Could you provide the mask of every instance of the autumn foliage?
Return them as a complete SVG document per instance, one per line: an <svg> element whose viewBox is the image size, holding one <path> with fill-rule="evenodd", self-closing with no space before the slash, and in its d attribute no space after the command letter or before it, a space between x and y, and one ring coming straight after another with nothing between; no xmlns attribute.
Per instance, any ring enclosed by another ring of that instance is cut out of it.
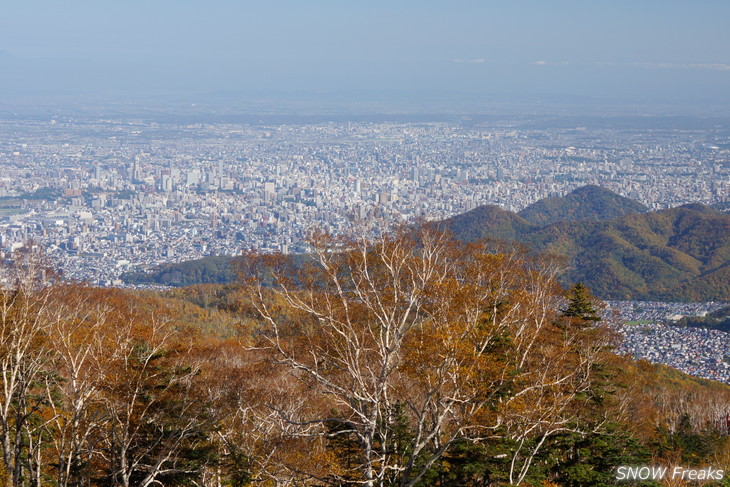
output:
<svg viewBox="0 0 730 487"><path fill-rule="evenodd" d="M456 244L442 234L405 230L371 240L314 235L310 259L296 261L276 255L247 255L240 259L240 285L227 288L203 287L157 294L98 288L59 282L31 252L5 268L7 286L0 294L0 448L0 486L127 486L363 485L369 486L482 485L607 485L616 465L634 462L728 463L728 431L720 420L728 406L729 388L699 382L612 354L615 337L596 314L600 306L583 286L565 291L556 283L557 265L548 259L480 244Z"/></svg>

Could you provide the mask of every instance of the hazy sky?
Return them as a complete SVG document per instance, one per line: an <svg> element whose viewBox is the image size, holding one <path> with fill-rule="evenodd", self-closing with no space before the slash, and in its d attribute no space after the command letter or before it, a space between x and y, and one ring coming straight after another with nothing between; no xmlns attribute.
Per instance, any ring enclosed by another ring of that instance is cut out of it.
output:
<svg viewBox="0 0 730 487"><path fill-rule="evenodd" d="M579 0L506 1L314 0L195 0L1 0L0 5L0 90L7 94L37 91L71 91L79 93L153 91L280 90L289 91L391 90L448 91L517 95L554 94L672 100L730 100L730 1L724 0Z"/></svg>

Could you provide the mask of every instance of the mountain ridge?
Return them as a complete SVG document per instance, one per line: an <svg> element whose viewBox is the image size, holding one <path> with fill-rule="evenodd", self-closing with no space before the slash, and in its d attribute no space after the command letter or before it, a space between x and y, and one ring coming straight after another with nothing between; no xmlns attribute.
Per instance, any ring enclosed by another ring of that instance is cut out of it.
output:
<svg viewBox="0 0 730 487"><path fill-rule="evenodd" d="M632 213L643 213L649 210L645 205L598 186L590 185L578 188L564 196L544 198L516 213L530 223L537 225L545 225L562 221L589 220L606 220Z"/></svg>
<svg viewBox="0 0 730 487"><path fill-rule="evenodd" d="M562 213L566 218L543 224L530 223L525 218L515 219L523 213L503 211L496 226L489 218L473 218L483 212L481 208L434 223L434 227L448 230L457 240L468 241L489 237L525 245L534 252L564 255L568 261L568 268L563 276L563 283L583 282L590 286L596 295L606 299L648 299L685 301L730 299L730 215L701 204L691 204L654 212L633 212L640 207L612 197L605 198L607 190L600 189L601 200L622 203L602 214L623 213L613 218L584 219L574 212ZM553 208L574 208L576 199L567 195L567 201L549 205L536 203L528 213L532 221L554 221L556 213ZM527 222L506 229L504 222ZM585 194L596 194L596 189L578 188ZM589 211L597 215L601 213L599 204Z"/></svg>
<svg viewBox="0 0 730 487"><path fill-rule="evenodd" d="M485 205L441 221L427 223L430 227L448 231L457 240L468 242L484 239L496 240L506 244L525 246L532 252L559 255L566 257L567 267L561 279L565 286L575 282L584 282L599 298L674 301L730 301L730 214L696 203L658 211L637 211L647 207L602 188L583 187L563 197L565 201L552 199L549 205L538 202L519 212L508 211L494 205ZM177 264L168 264L150 273L133 273L122 277L126 282L136 284L153 283L173 286L206 282L224 282L236 275L228 269L224 278L218 275L219 269L226 266L225 257L217 257L208 264L206 259ZM528 208L527 216L534 221L548 221L562 215L562 219L543 224L533 223L522 217ZM587 197L592 207L583 210L575 209ZM587 214L592 214L594 219L585 219Z"/></svg>

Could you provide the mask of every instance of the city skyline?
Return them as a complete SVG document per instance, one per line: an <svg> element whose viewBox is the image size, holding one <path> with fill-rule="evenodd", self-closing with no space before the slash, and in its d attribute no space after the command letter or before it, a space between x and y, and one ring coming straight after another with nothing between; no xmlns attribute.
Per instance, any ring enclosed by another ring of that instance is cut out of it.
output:
<svg viewBox="0 0 730 487"><path fill-rule="evenodd" d="M107 285L116 281L122 272L212 255L236 255L245 249L289 253L307 252L307 235L314 227L338 234L348 234L354 221L368 222L376 231L386 231L392 224L444 219L489 204L517 211L544 197L564 194L582 185L602 185L657 210L689 203L728 203L727 130L719 128L656 129L651 130L584 126L543 128L537 120L475 124L438 122L424 123L325 123L298 125L178 124L136 121L62 119L0 121L0 200L0 249L9 254L30 239L39 239L65 275Z"/></svg>

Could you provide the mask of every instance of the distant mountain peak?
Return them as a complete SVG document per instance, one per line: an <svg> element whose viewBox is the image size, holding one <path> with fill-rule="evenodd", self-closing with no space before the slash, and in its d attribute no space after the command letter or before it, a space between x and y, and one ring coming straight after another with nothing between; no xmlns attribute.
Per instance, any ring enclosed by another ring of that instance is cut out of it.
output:
<svg viewBox="0 0 730 487"><path fill-rule="evenodd" d="M541 200L517 214L491 206L484 206L437 223L460 240L494 239L521 244L534 251L566 256L568 266L562 278L564 284L582 282L588 285L598 297L609 299L689 300L726 301L730 295L730 216L699 203L651 212L642 205L603 188L593 186L580 188L565 196Z"/></svg>
<svg viewBox="0 0 730 487"><path fill-rule="evenodd" d="M588 185L576 189L565 196L544 198L522 210L517 214L532 224L544 226L561 221L592 220L609 220L633 213L642 213L649 210L643 204L617 194L610 190L596 185Z"/></svg>
<svg viewBox="0 0 730 487"><path fill-rule="evenodd" d="M436 223L436 226L458 234L460 239L471 241L485 238L489 238L510 241L518 240L522 234L533 226L515 213L494 205L484 205L467 212Z"/></svg>

